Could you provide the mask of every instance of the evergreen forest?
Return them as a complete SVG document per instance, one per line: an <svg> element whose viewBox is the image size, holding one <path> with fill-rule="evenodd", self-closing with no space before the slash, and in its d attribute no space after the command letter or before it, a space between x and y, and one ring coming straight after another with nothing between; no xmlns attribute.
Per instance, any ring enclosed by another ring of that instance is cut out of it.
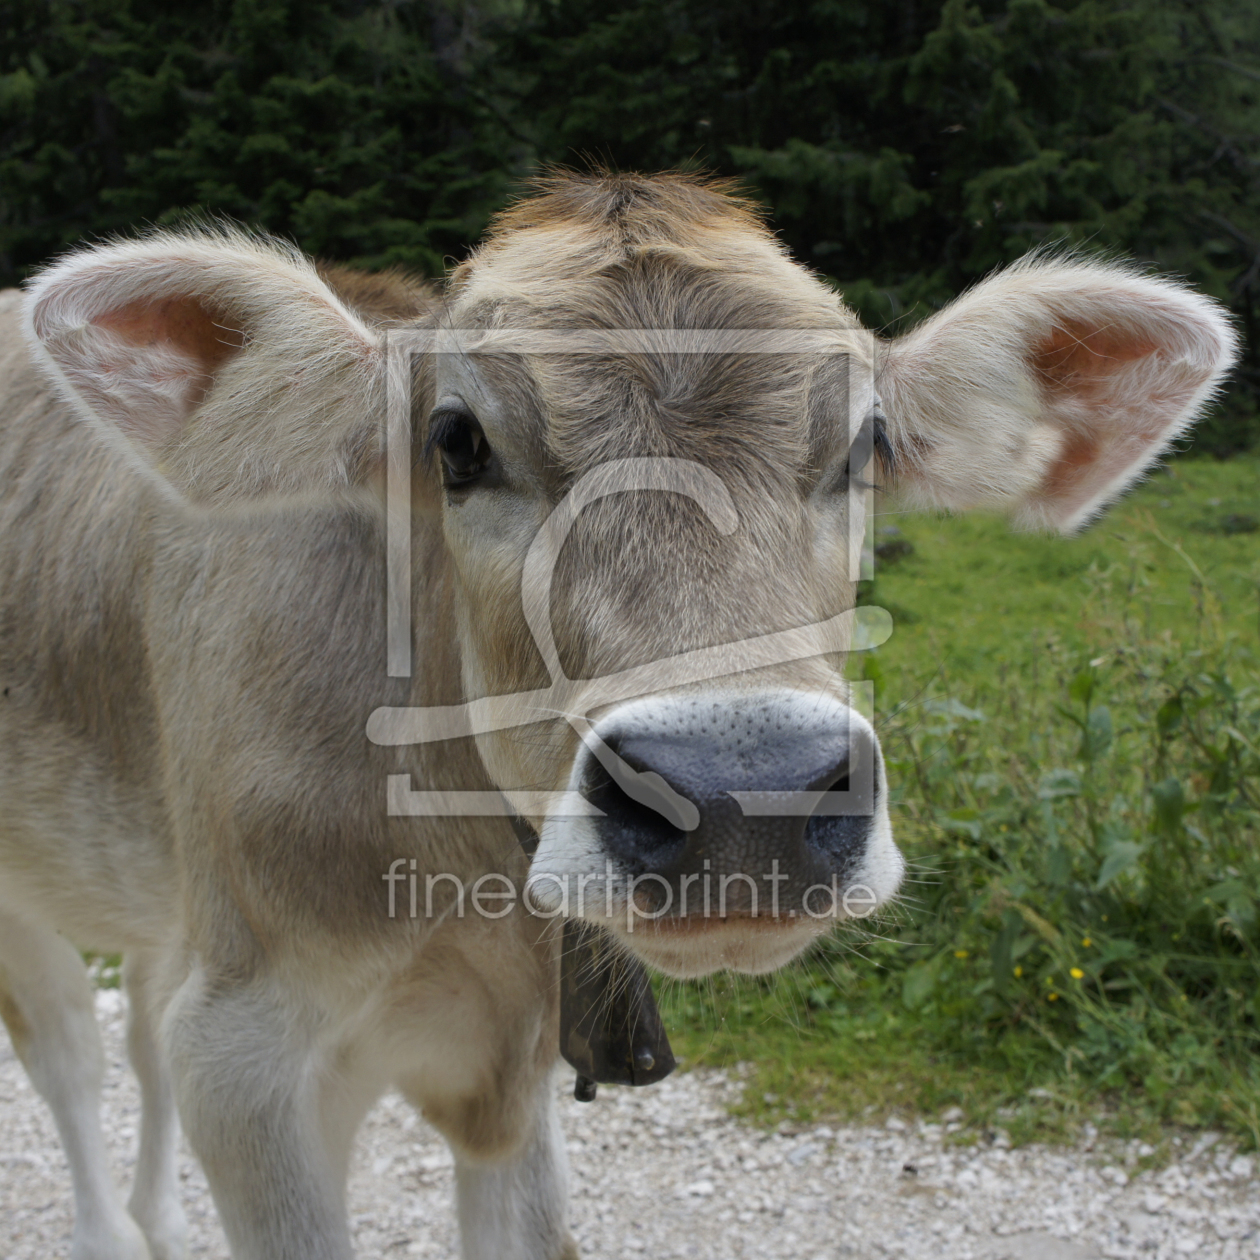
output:
<svg viewBox="0 0 1260 1260"><path fill-rule="evenodd" d="M835 283L871 326L895 331L923 317L991 269L1035 247L1065 245L1135 258L1186 277L1234 308L1249 345L1236 387L1195 439L1200 449L1224 456L1256 442L1260 347L1255 308L1260 279L1260 5L1200 0L632 0L184 0L0 0L0 284L13 284L67 244L198 215L228 216L292 238L312 254L374 268L399 264L439 276L540 166L603 163L623 169L704 168L741 178L796 256Z"/></svg>

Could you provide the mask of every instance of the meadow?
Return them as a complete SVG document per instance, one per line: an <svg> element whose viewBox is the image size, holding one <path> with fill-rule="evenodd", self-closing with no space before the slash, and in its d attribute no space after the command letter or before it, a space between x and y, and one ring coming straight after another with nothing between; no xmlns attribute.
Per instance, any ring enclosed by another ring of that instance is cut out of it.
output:
<svg viewBox="0 0 1260 1260"><path fill-rule="evenodd" d="M896 633L853 672L875 683L877 716L889 769L894 827L912 869L902 901L890 915L835 936L785 974L657 985L670 1033L686 1064L747 1065L746 1112L769 1123L963 1110L976 1130L999 1123L1017 1140L1068 1134L1085 1121L1155 1140L1173 1125L1226 1129L1251 1146L1260 1141L1260 459L1176 460L1073 540L1015 533L994 517L879 516L877 573L860 598L893 612Z"/></svg>

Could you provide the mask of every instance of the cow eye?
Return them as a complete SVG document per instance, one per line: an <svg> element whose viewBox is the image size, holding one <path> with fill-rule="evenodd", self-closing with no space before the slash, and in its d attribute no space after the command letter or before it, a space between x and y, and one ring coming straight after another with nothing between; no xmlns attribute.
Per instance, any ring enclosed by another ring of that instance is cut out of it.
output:
<svg viewBox="0 0 1260 1260"><path fill-rule="evenodd" d="M427 452L437 451L441 457L445 484L452 489L470 486L482 477L490 463L492 452L481 428L470 412L449 408L439 408L431 415Z"/></svg>
<svg viewBox="0 0 1260 1260"><path fill-rule="evenodd" d="M871 468L872 456L877 456L881 467L887 472L891 472L893 465L893 451L886 430L886 424L881 407L877 398L870 420L861 429L849 452L843 475L843 484L846 488L853 486L863 490L884 488L866 480L859 475Z"/></svg>

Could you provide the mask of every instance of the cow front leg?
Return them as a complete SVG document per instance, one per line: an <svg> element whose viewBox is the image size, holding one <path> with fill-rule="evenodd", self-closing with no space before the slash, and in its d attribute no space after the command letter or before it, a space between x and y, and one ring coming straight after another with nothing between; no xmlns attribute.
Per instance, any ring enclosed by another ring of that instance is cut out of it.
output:
<svg viewBox="0 0 1260 1260"><path fill-rule="evenodd" d="M146 1235L153 1260L181 1260L186 1254L187 1221L180 1200L177 1166L179 1125L169 1072L155 1033L157 997L155 990L156 957L148 954L127 955L123 975L129 1001L127 1043L130 1063L139 1082L141 1098L140 1141L133 1189L127 1209Z"/></svg>
<svg viewBox="0 0 1260 1260"><path fill-rule="evenodd" d="M544 1078L537 1091L532 1123L524 1144L508 1159L478 1160L456 1151L456 1191L463 1260L578 1260L578 1250L568 1230L568 1160L549 1078Z"/></svg>
<svg viewBox="0 0 1260 1260"><path fill-rule="evenodd" d="M351 1260L340 1159L328 1151L321 1111L328 1066L315 1044L316 1018L285 1001L264 982L210 987L196 969L171 1003L163 1025L183 1128L205 1171L234 1260Z"/></svg>
<svg viewBox="0 0 1260 1260"><path fill-rule="evenodd" d="M68 941L51 928L0 909L0 1014L8 1028L15 1050L35 1087L52 1110L72 1177L75 1202L75 1219L70 1260L149 1260L149 1250L140 1229L126 1211L110 1172L100 1122L100 1097L105 1064L95 1017L94 999L82 958Z"/></svg>

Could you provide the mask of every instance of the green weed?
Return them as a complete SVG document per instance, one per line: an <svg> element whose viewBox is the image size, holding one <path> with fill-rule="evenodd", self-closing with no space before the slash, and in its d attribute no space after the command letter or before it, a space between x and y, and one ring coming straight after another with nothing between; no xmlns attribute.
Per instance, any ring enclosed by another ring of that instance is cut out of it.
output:
<svg viewBox="0 0 1260 1260"><path fill-rule="evenodd" d="M766 1120L878 1116L900 1109L928 1114L959 1106L975 1124L1002 1124L1014 1137L1053 1136L1098 1115L1119 1133L1150 1136L1165 1122L1223 1127L1260 1146L1260 663L1256 634L1260 536L1233 520L1255 501L1256 463L1184 464L1144 489L1115 520L1074 541L1006 536L991 521L901 523L914 549L876 583L868 601L904 605L920 615L863 665L875 684L898 838L913 868L901 906L882 922L836 937L782 978L668 986L664 998L676 1039L690 1061L753 1064L744 1109ZM971 632L927 612L954 599L982 612ZM1205 532L1194 527L1222 510L1231 527ZM951 531L971 547L941 548Z"/></svg>

